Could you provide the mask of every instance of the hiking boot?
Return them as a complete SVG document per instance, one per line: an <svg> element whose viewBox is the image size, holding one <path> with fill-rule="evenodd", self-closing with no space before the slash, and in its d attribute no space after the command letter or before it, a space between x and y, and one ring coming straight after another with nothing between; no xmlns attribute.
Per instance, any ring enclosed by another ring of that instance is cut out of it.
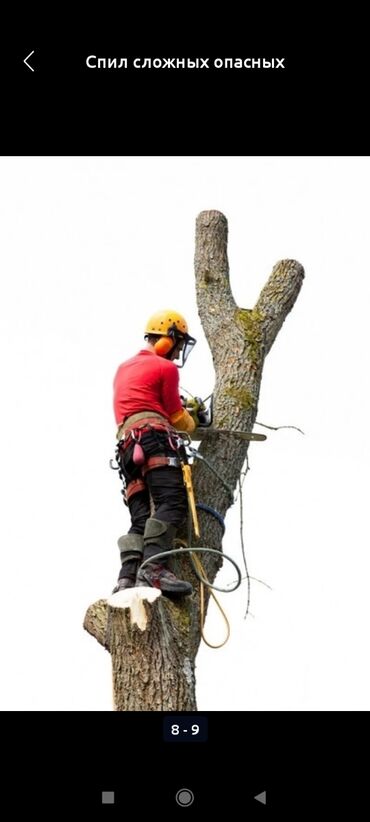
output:
<svg viewBox="0 0 370 822"><path fill-rule="evenodd" d="M120 537L118 541L118 546L120 550L121 567L117 583L112 593L116 593L119 591L134 587L136 578L137 571L139 564L142 560L143 552L143 535L132 533Z"/></svg>
<svg viewBox="0 0 370 822"><path fill-rule="evenodd" d="M164 594L169 596L174 595L188 595L192 593L193 589L190 583L179 579L166 567L167 563L167 556L162 560L158 557L147 564L143 569L139 568L136 581L137 587L147 586L157 588ZM173 540L177 530L176 526L172 523L168 523L151 516L146 522L143 538L144 544L144 560L149 560L156 555L169 550L173 549Z"/></svg>
<svg viewBox="0 0 370 822"><path fill-rule="evenodd" d="M179 579L165 566L158 563L148 563L143 569L139 569L136 580L136 586L139 587L147 586L159 589L164 595L171 596L190 595L193 591L191 583Z"/></svg>

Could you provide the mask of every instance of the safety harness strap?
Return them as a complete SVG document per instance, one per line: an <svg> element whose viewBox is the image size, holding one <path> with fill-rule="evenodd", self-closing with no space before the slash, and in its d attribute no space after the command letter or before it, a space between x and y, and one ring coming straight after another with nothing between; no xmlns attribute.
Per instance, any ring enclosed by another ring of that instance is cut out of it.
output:
<svg viewBox="0 0 370 822"><path fill-rule="evenodd" d="M136 479L129 482L126 487L125 496L127 502L133 494L146 490L144 489L147 487L142 479Z"/></svg>
<svg viewBox="0 0 370 822"><path fill-rule="evenodd" d="M147 458L141 470L143 476L145 476L148 471L158 467L168 466L171 467L180 467L180 460L178 457L166 456L153 456Z"/></svg>
<svg viewBox="0 0 370 822"><path fill-rule="evenodd" d="M141 472L144 478L148 471L156 468L165 466L172 467L180 467L180 462L179 458L170 456L154 456L146 459L145 464L141 467ZM125 495L127 501L136 493L143 491L146 487L144 480L140 479L135 479L127 483Z"/></svg>

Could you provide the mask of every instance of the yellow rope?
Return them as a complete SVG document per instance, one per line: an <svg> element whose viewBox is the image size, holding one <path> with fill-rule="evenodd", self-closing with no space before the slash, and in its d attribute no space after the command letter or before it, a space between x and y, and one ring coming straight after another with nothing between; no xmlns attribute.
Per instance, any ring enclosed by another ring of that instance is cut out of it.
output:
<svg viewBox="0 0 370 822"><path fill-rule="evenodd" d="M200 581L200 619L201 635L203 640L207 646L213 649L217 649L223 647L227 642L230 636L230 624L226 614L219 601L212 589L210 589L210 593L223 617L226 625L226 637L222 642L216 645L209 642L206 637L204 631L205 616L204 605L204 593L205 585ZM199 572L207 579L206 573L203 564L197 555L193 555L192 558Z"/></svg>
<svg viewBox="0 0 370 822"><path fill-rule="evenodd" d="M203 640L207 646L213 649L218 649L224 646L227 642L230 636L231 629L230 628L230 624L226 614L213 590L210 587L210 593L223 617L226 625L226 637L221 643L216 645L209 642L206 637L204 632L205 614L204 592L205 586L203 582L199 581L200 587L200 625L201 635ZM192 559L199 573L207 580L206 572L202 563L197 554L191 554ZM185 540L175 539L175 542L188 548L188 546Z"/></svg>

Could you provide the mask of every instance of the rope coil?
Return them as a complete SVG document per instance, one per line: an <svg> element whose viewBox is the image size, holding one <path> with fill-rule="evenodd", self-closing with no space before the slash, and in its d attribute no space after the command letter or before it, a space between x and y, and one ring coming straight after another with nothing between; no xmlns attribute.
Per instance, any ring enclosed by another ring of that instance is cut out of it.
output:
<svg viewBox="0 0 370 822"><path fill-rule="evenodd" d="M214 592L216 590L223 593L230 593L236 590L240 586L242 579L241 570L233 558L221 551L217 549L202 547L193 547L188 545L191 541L192 519L190 514L188 521L188 543L179 539L174 541L182 546L181 547L158 553L143 562L141 567L165 556L173 556L182 553L189 553L193 570L200 583L200 625L201 635L203 640L207 646L213 649L218 649L224 646L229 639L231 630L229 621L225 612L219 600L216 596ZM233 587L224 588L211 584L207 577L204 567L199 557L194 555L200 553L210 553L218 555L230 562L236 570L237 575L237 579ZM210 593L226 624L226 635L223 641L218 644L213 644L206 638L204 630L205 618L205 588L210 588ZM220 513L210 506L203 503L197 503L195 507L211 515L218 521L222 528L222 536L225 531L225 525L224 520Z"/></svg>

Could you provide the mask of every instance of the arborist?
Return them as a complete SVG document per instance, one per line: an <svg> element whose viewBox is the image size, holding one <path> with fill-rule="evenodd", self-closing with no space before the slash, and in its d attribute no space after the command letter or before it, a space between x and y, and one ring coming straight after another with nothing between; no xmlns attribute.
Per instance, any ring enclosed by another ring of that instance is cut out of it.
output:
<svg viewBox="0 0 370 822"><path fill-rule="evenodd" d="M130 512L131 524L128 534L121 536L118 541L121 563L117 584L112 593L135 586L149 586L158 588L167 596L192 594L192 585L187 581L178 579L167 567L167 558L150 562L141 570L141 563L160 552L171 550L176 532L187 516L187 498L178 451L178 432L192 432L197 426L197 404L188 412L184 406L179 391L179 369L183 366L196 342L189 334L186 319L176 311L167 309L158 312L149 318L145 328L146 347L119 366L114 379L114 411L117 424L117 460L125 486L124 498ZM178 359L182 361L178 367L173 362Z"/></svg>

